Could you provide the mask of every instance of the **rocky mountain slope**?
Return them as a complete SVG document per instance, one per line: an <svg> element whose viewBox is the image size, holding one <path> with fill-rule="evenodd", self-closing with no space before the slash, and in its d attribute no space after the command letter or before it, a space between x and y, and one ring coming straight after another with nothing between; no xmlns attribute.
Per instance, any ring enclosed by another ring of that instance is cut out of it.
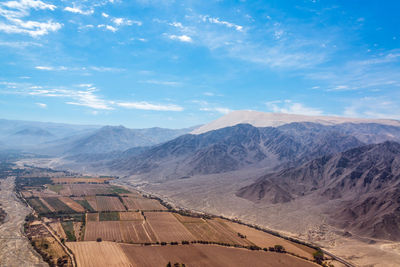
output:
<svg viewBox="0 0 400 267"><path fill-rule="evenodd" d="M265 202L273 204L293 201L310 196L320 203L326 202L328 206L330 200L340 200L340 205L336 202L335 206L329 207L329 213L332 219L332 223L357 234L365 236L400 241L400 143L388 141L383 143L357 147L338 154L321 157L299 166L268 174L260 178L254 183L239 190L237 196L256 202Z"/></svg>
<svg viewBox="0 0 400 267"><path fill-rule="evenodd" d="M267 167L272 168L287 164L297 164L322 155L339 152L344 150L362 145L363 143L351 135L345 135L333 130L328 130L316 124L293 124L283 129L271 127L259 128L246 124L240 124L235 126L225 128L198 135L188 134L149 149L141 153L130 156L125 153L123 157L110 163L109 167L114 170L125 171L131 174L145 174L153 179L181 178L198 174L208 174L225 172L248 168ZM312 136L309 131L313 131Z"/></svg>

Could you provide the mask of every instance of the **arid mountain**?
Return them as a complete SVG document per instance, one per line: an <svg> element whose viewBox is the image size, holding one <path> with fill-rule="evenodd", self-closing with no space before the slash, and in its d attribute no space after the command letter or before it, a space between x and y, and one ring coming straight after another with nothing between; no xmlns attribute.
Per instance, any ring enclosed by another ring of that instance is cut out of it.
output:
<svg viewBox="0 0 400 267"><path fill-rule="evenodd" d="M298 167L286 169L282 171L268 174L260 178L254 183L239 190L237 196L256 202L265 202L274 204L289 202L312 195L317 201L329 203L330 200L342 200L340 205L331 206L329 211L333 223L351 232L365 236L400 241L400 143L388 141L387 142L354 148L338 154L323 157L313 160Z"/></svg>
<svg viewBox="0 0 400 267"><path fill-rule="evenodd" d="M259 128L246 124L240 124L232 127L228 127L198 135L188 134L152 148L138 155L130 156L126 153L119 159L110 163L111 169L123 171L133 174L146 174L153 179L178 178L190 176L197 174L208 174L225 172L248 168L266 167L273 168L285 164L297 164L322 155L343 151L364 144L351 135L344 135L331 129L326 129L322 126L315 124L293 124L283 129L271 127ZM311 128L316 128L310 136Z"/></svg>
<svg viewBox="0 0 400 267"><path fill-rule="evenodd" d="M240 124L249 124L256 127L276 127L296 122L301 122L299 123L308 122L326 125L334 125L346 123L353 124L376 124L400 127L400 121L383 119L368 119L352 118L329 116L311 116L280 113L268 113L249 110L240 110L238 111L234 111L216 120L202 126L191 132L194 134L200 134L209 131L215 130Z"/></svg>

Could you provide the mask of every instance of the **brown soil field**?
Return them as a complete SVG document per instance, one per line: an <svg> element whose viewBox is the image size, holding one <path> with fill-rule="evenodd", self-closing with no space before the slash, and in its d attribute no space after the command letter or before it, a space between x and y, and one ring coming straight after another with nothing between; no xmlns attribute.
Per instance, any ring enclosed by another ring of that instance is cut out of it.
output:
<svg viewBox="0 0 400 267"><path fill-rule="evenodd" d="M87 223L89 221L99 221L99 213L87 213L86 215L86 219Z"/></svg>
<svg viewBox="0 0 400 267"><path fill-rule="evenodd" d="M51 228L55 231L60 238L62 238L66 239L66 235L62 226L60 222L53 222L49 224Z"/></svg>
<svg viewBox="0 0 400 267"><path fill-rule="evenodd" d="M262 248L267 247L272 247L275 245L281 245L288 251L296 254L300 256L306 257L310 259L314 259L312 254L316 251L315 250L306 246L289 241L272 235L243 225L227 221L226 224L236 232L238 232L246 236L246 239L250 241L256 245Z"/></svg>
<svg viewBox="0 0 400 267"><path fill-rule="evenodd" d="M96 211L98 211L97 201L95 196L87 196L86 199L90 206Z"/></svg>
<svg viewBox="0 0 400 267"><path fill-rule="evenodd" d="M138 221L122 221L120 222L121 230L124 242L144 243L151 242L155 242L157 241L156 237L154 233L147 223L142 222Z"/></svg>
<svg viewBox="0 0 400 267"><path fill-rule="evenodd" d="M112 193L112 190L110 186L106 184L66 184L65 186L64 184L62 190L60 190L60 194L64 196L72 196L70 195L79 196L89 196L99 194L105 194Z"/></svg>
<svg viewBox="0 0 400 267"><path fill-rule="evenodd" d="M133 212L129 211L131 212L119 212L119 216L121 221L143 221L144 219L140 212Z"/></svg>
<svg viewBox="0 0 400 267"><path fill-rule="evenodd" d="M186 216L182 216L178 214L174 214L177 218L196 238L196 240L208 241L228 243L232 244L249 245L253 245L253 243L239 237L236 232L232 231L226 224L209 220L205 220L200 218L195 218Z"/></svg>
<svg viewBox="0 0 400 267"><path fill-rule="evenodd" d="M168 210L163 206L156 200L154 199L140 198L128 197L124 197L122 198L124 203L128 208L128 209L133 211L138 210Z"/></svg>
<svg viewBox="0 0 400 267"><path fill-rule="evenodd" d="M54 212L57 210L51 206L46 200L41 197L39 197L40 201L52 212Z"/></svg>
<svg viewBox="0 0 400 267"><path fill-rule="evenodd" d="M85 228L85 232L84 237L85 241L94 241L101 236L102 240L110 241L123 241L122 233L120 227L120 222L118 221L104 221L94 222L88 221Z"/></svg>
<svg viewBox="0 0 400 267"><path fill-rule="evenodd" d="M255 267L259 266L268 267L292 266L301 267L314 267L319 265L285 254L260 251L251 251L246 249L234 248L210 245L157 246L138 246L127 244L120 244L120 246L130 261L133 266L166 266L169 261L172 265L176 262L183 263L187 266L196 267L210 266L217 267L227 267L225 266L235 267L250 266Z"/></svg>
<svg viewBox="0 0 400 267"><path fill-rule="evenodd" d="M100 237L106 241L118 241L140 243L155 242L157 241L156 236L148 224L143 221L104 221L94 222L88 221L86 225L85 230L84 241L94 241Z"/></svg>
<svg viewBox="0 0 400 267"><path fill-rule="evenodd" d="M168 212L145 212L145 217L151 228L154 232L157 237L158 241L163 242L172 242L177 241L177 242L185 240L188 241L196 240L196 238L184 227L182 223L180 223L172 213Z"/></svg>
<svg viewBox="0 0 400 267"><path fill-rule="evenodd" d="M71 199L72 198L66 197L59 197L59 201L60 200L72 209L76 211L77 212L85 212L85 209L79 204Z"/></svg>
<svg viewBox="0 0 400 267"><path fill-rule="evenodd" d="M103 266L108 267L121 267L136 266L131 264L129 260L122 249L117 243L109 242L67 242L67 246L72 250L76 258L77 264L80 267L99 267Z"/></svg>
<svg viewBox="0 0 400 267"><path fill-rule="evenodd" d="M88 177L58 177L56 178L51 178L52 182L56 184L65 184L84 183L97 183L102 184L107 181L112 180L112 178L106 178Z"/></svg>
<svg viewBox="0 0 400 267"><path fill-rule="evenodd" d="M126 210L124 206L121 202L118 197L102 196L96 196L97 206L98 211L124 211Z"/></svg>

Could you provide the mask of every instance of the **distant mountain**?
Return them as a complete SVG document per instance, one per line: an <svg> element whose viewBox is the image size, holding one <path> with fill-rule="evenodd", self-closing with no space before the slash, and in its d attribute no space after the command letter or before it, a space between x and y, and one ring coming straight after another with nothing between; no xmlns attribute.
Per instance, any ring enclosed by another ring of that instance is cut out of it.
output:
<svg viewBox="0 0 400 267"><path fill-rule="evenodd" d="M114 151L123 151L135 147L141 147L150 146L167 141L189 132L194 128L178 129L148 128L149 129L129 129L122 126L105 126L90 134L78 139L74 139L70 142L62 146L69 148L65 153L70 155L73 154L97 154L106 153Z"/></svg>
<svg viewBox="0 0 400 267"><path fill-rule="evenodd" d="M155 127L144 129L129 129L122 126L77 125L54 123L8 120L0 119L0 143L4 149L18 149L39 154L55 156L70 155L79 155L83 159L97 158L101 157L110 159L110 155L103 155L106 153L126 150L135 147L147 147L167 141L189 132L199 126L182 129L168 129ZM113 156L118 155L113 152Z"/></svg>
<svg viewBox="0 0 400 267"><path fill-rule="evenodd" d="M360 235L371 237L400 241L400 143L388 141L383 143L357 147L338 154L321 157L306 163L298 167L289 168L275 173L271 173L259 178L256 182L239 190L237 196L256 202L277 203L284 203L311 196L319 203L326 203L333 223L347 230ZM330 205L328 201L335 201L335 205Z"/></svg>
<svg viewBox="0 0 400 267"><path fill-rule="evenodd" d="M45 137L54 137L54 135L48 131L44 129L32 127L33 128L29 128L18 131L12 135L19 136L28 136Z"/></svg>
<svg viewBox="0 0 400 267"><path fill-rule="evenodd" d="M232 126L239 124L249 124L256 127L276 127L296 122L301 122L299 123L308 122L326 125L334 125L346 123L361 124L370 124L372 123L382 125L395 126L400 127L400 121L383 119L368 119L352 118L329 116L312 116L278 113L269 113L247 110L242 110L238 111L234 111L216 120L202 126L192 131L192 134L199 134L214 130Z"/></svg>
<svg viewBox="0 0 400 267"><path fill-rule="evenodd" d="M326 130L323 126L313 124L315 129L322 127L319 131L315 130L313 134L309 134L311 125L306 126L294 123L290 132L287 127L283 130L272 127L258 128L245 123L238 125L196 135L188 134L149 149L139 154L132 155L126 154L117 160L110 162L108 166L114 170L123 171L133 174L145 174L152 179L180 178L197 174L209 174L233 171L245 168L255 168L266 167L273 168L282 165L298 164L321 155L343 151L364 144L352 136L344 135L330 129Z"/></svg>

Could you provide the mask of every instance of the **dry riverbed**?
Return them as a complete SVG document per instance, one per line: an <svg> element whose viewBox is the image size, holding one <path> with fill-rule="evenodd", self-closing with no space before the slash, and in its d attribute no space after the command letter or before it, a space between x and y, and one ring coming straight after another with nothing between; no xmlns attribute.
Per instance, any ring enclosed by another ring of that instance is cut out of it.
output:
<svg viewBox="0 0 400 267"><path fill-rule="evenodd" d="M10 177L4 180L1 180L0 187L0 203L2 208L7 214L4 222L0 226L0 266L48 266L34 250L30 244L28 239L24 236L23 232L24 218L30 213L30 209L23 204L16 196L14 190L14 178Z"/></svg>

